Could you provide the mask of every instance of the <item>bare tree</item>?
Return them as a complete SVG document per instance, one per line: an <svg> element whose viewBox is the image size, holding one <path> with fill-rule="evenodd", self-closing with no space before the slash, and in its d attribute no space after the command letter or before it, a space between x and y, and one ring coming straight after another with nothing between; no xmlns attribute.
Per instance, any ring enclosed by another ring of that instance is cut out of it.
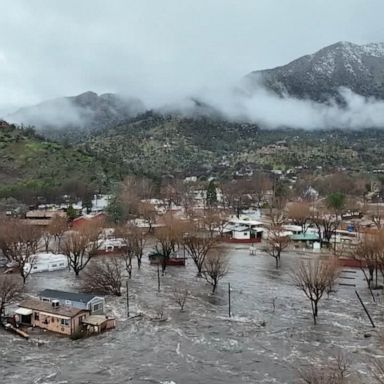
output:
<svg viewBox="0 0 384 384"><path fill-rule="evenodd" d="M311 217L310 205L306 202L293 202L295 203L290 203L287 208L287 217L295 224L301 226L303 234L304 232L305 234L308 228L308 223Z"/></svg>
<svg viewBox="0 0 384 384"><path fill-rule="evenodd" d="M25 268L26 264L28 263L32 265L33 261L32 255L37 252L39 243L41 236L41 229L16 219L4 219L0 224L0 247L4 255L8 260L16 265L22 278L23 279L24 284L32 268Z"/></svg>
<svg viewBox="0 0 384 384"><path fill-rule="evenodd" d="M212 293L215 293L218 284L221 279L228 273L229 267L229 263L228 256L220 250L215 252L209 253L206 257L204 261L204 266L203 275L206 280L212 287Z"/></svg>
<svg viewBox="0 0 384 384"><path fill-rule="evenodd" d="M158 258L161 264L162 268L162 273L164 274L167 265L167 261L176 250L180 243L182 242L183 236L186 230L186 224L177 219L171 214L166 214L163 218L163 226L157 229L155 235L157 242L155 246L154 250L151 255Z"/></svg>
<svg viewBox="0 0 384 384"><path fill-rule="evenodd" d="M175 288L173 291L173 298L177 305L178 304L180 308L180 311L183 311L188 297L189 297L189 292L187 289L183 288Z"/></svg>
<svg viewBox="0 0 384 384"><path fill-rule="evenodd" d="M85 292L93 292L103 294L108 294L117 296L121 296L122 276L121 260L116 257L110 257L112 258L105 259L100 262L92 262L87 270L82 276L82 287Z"/></svg>
<svg viewBox="0 0 384 384"><path fill-rule="evenodd" d="M377 358L372 362L373 370L373 375L377 383L378 384L384 384L384 363L383 359Z"/></svg>
<svg viewBox="0 0 384 384"><path fill-rule="evenodd" d="M215 237L215 232L217 232L222 236L224 228L228 221L227 214L225 210L213 207L209 207L204 210L203 215L197 218L198 226L208 231L211 238Z"/></svg>
<svg viewBox="0 0 384 384"><path fill-rule="evenodd" d="M152 232L153 228L153 224L155 223L157 214L154 205L147 201L140 201L138 205L138 212L139 216L143 218L148 225L149 227L148 232Z"/></svg>
<svg viewBox="0 0 384 384"><path fill-rule="evenodd" d="M48 227L48 231L55 241L56 245L56 251L60 251L60 243L64 233L68 228L67 218L59 215L55 215L50 222Z"/></svg>
<svg viewBox="0 0 384 384"><path fill-rule="evenodd" d="M376 270L376 286L377 284L377 273L379 266L379 261L380 245L375 235L373 236L365 235L359 242L356 246L352 249L351 254L354 259L359 261L361 269L365 277L368 287L370 289L374 280L375 272ZM368 270L368 276L366 271L366 267Z"/></svg>
<svg viewBox="0 0 384 384"><path fill-rule="evenodd" d="M200 277L202 276L202 271L205 259L209 251L213 248L216 243L216 239L206 235L203 231L203 233L196 232L191 234L187 234L183 239L183 243L188 253L194 262L196 266L198 271L197 276Z"/></svg>
<svg viewBox="0 0 384 384"><path fill-rule="evenodd" d="M326 366L322 366L312 367L306 370L300 370L299 372L300 382L304 384L347 384L346 377L349 369L349 365L346 359L342 355L338 355L337 357L330 362L328 362Z"/></svg>
<svg viewBox="0 0 384 384"><path fill-rule="evenodd" d="M251 186L250 190L253 196L254 195L255 196L257 203L258 208L260 208L264 198L265 198L267 191L271 190L273 185L273 184L270 178L266 175L261 173L256 173L253 177L251 181Z"/></svg>
<svg viewBox="0 0 384 384"><path fill-rule="evenodd" d="M61 250L68 258L69 267L74 271L76 276L79 276L80 271L82 271L96 254L96 252L99 247L99 236L101 231L101 227L90 223L81 227L79 231L73 231L67 232L61 244Z"/></svg>
<svg viewBox="0 0 384 384"><path fill-rule="evenodd" d="M19 295L23 288L23 284L20 278L16 276L12 275L8 275L0 274L0 320L4 312L6 306L12 303L18 299Z"/></svg>
<svg viewBox="0 0 384 384"><path fill-rule="evenodd" d="M336 231L340 223L336 216L331 212L327 210L322 209L318 209L313 213L311 221L316 225L318 232L320 240L323 244L324 240L328 247L330 246L331 237L336 235Z"/></svg>
<svg viewBox="0 0 384 384"><path fill-rule="evenodd" d="M281 255L284 250L289 246L290 240L288 236L284 233L284 229L280 226L274 226L272 225L269 229L267 238L265 244L264 251L274 258L276 264L276 268L280 268L281 259Z"/></svg>
<svg viewBox="0 0 384 384"><path fill-rule="evenodd" d="M141 228L139 228L133 225L123 225L115 228L115 235L123 239L124 241L123 253L123 257L125 262L126 268L128 272L132 270L132 258L136 257L139 270L141 266L141 262L143 254L146 241L146 237Z"/></svg>
<svg viewBox="0 0 384 384"><path fill-rule="evenodd" d="M316 325L318 314L318 304L324 294L329 286L334 284L334 282L337 277L337 263L333 260L321 260L317 259L315 260L301 260L299 264L292 273L292 279L296 287L302 290L311 303L311 306L314 323Z"/></svg>

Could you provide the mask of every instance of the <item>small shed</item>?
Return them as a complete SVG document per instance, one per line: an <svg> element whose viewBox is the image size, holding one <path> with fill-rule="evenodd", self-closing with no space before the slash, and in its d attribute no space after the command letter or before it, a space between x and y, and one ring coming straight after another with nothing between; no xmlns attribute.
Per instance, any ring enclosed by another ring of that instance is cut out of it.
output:
<svg viewBox="0 0 384 384"><path fill-rule="evenodd" d="M109 318L108 316L100 315L92 315L83 320L83 325L86 326L86 329L89 334L97 334L116 327L116 322L114 318Z"/></svg>

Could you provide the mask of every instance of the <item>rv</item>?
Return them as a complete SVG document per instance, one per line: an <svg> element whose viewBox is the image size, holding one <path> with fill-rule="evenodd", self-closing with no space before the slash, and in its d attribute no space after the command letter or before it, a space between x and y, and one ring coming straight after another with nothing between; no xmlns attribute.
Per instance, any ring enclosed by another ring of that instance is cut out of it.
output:
<svg viewBox="0 0 384 384"><path fill-rule="evenodd" d="M32 255L29 259L28 263L26 263L23 270L27 273L49 272L51 271L62 270L68 267L68 261L67 256L61 254L43 253Z"/></svg>

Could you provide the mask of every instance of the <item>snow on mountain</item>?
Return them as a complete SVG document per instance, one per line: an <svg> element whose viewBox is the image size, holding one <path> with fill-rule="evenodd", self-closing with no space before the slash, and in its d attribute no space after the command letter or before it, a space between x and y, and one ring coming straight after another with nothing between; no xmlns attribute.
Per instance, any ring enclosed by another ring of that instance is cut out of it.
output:
<svg viewBox="0 0 384 384"><path fill-rule="evenodd" d="M365 45L359 45L348 42L339 42L324 48L313 54L304 56L286 65L271 69L251 72L246 78L249 82L250 89L261 85L281 95L285 94L300 98L307 98L318 101L325 101L332 97L338 99L340 87L351 89L355 93L368 97L375 97L379 99L384 99L384 43L373 43Z"/></svg>

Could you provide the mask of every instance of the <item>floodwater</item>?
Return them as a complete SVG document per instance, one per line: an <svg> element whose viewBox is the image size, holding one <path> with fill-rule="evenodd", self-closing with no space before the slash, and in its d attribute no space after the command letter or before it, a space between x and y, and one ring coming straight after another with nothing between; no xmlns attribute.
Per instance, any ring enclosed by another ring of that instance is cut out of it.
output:
<svg viewBox="0 0 384 384"><path fill-rule="evenodd" d="M76 341L48 334L35 335L28 341L0 330L0 382L6 384L98 384L147 383L178 384L201 383L207 384L246 383L298 383L298 369L326 363L341 352L346 356L359 383L373 383L370 369L372 356L379 355L377 330L373 330L351 286L337 286L335 293L321 301L318 326L313 326L309 303L302 293L290 283L289 272L299 256L292 253L283 253L281 270L274 270L274 259L258 251L256 256L250 256L248 246L230 246L230 272L220 284L215 296L210 295L210 286L202 279L196 278L194 264L189 259L186 267L171 267L161 279L161 292L157 293L157 269L145 261L140 272L135 269L129 284L131 313L144 312L143 318L126 319L126 297L107 298L108 309L119 319L117 329L98 336ZM31 294L45 288L76 289L77 280L69 271L33 274L28 281L28 289ZM382 303L373 303L359 270L354 273L343 272L340 282L354 283L378 326L382 323ZM192 295L187 301L184 312L180 312L172 294L174 287L187 287ZM227 282L231 282L232 318L228 317ZM161 311L167 320L163 322L150 321Z"/></svg>

